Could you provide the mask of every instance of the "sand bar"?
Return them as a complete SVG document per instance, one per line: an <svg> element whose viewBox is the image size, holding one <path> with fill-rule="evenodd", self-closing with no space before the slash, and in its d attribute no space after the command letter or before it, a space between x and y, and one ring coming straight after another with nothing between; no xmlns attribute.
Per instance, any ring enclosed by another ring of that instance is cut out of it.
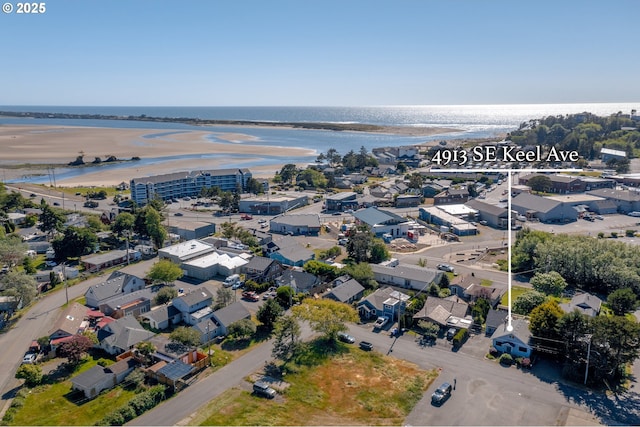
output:
<svg viewBox="0 0 640 427"><path fill-rule="evenodd" d="M199 130L133 129L37 125L0 125L0 165L3 180L19 179L25 176L47 174L47 164L60 168L64 167L78 156L83 155L85 163L90 164L96 158L103 160L110 156L125 160L118 169L90 166L85 166L81 174L70 178L58 177L56 185L73 186L87 185L110 186L137 177L188 170L225 168L234 165L250 168L256 177L271 177L286 162L304 163L316 154L315 150L303 148L254 145L260 138L237 132L237 125L233 131L225 132L225 126L205 127ZM452 129L432 128L402 128L404 134L435 134L456 131ZM143 159L160 159L156 163L128 161L133 157L139 157ZM266 155L273 158L268 166L259 161ZM215 142L207 138L212 136L222 142ZM189 158L170 158L174 156L192 156ZM282 164L277 161L277 157L282 157ZM394 128L389 128L390 134Z"/></svg>

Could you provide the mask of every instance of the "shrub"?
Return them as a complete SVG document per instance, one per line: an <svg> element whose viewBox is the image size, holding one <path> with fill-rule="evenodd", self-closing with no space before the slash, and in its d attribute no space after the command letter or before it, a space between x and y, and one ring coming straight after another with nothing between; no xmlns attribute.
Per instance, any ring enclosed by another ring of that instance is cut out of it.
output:
<svg viewBox="0 0 640 427"><path fill-rule="evenodd" d="M111 361L107 359L101 358L97 361L97 363L98 365L104 367L105 367L111 364Z"/></svg>
<svg viewBox="0 0 640 427"><path fill-rule="evenodd" d="M461 346L465 343L469 336L469 331L466 329L460 329L454 336L452 340L453 344L453 346L457 348Z"/></svg>
<svg viewBox="0 0 640 427"><path fill-rule="evenodd" d="M597 235L598 238L600 239L604 238L604 232L599 232Z"/></svg>
<svg viewBox="0 0 640 427"><path fill-rule="evenodd" d="M626 230L625 233L626 237L634 237L635 233L635 230Z"/></svg>
<svg viewBox="0 0 640 427"><path fill-rule="evenodd" d="M501 364L509 366L513 364L514 362L513 357L509 354L505 353L500 356L499 361Z"/></svg>
<svg viewBox="0 0 640 427"><path fill-rule="evenodd" d="M616 232L611 232L611 238L616 238L618 237L618 233Z"/></svg>

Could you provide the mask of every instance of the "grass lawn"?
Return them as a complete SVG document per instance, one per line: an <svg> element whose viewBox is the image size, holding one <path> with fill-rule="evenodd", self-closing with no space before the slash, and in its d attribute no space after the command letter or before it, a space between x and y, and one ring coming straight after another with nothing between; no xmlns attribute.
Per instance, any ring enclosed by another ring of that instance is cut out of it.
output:
<svg viewBox="0 0 640 427"><path fill-rule="evenodd" d="M81 400L79 404L69 398L78 395L70 392L72 385L70 379L58 383L39 386L33 389L26 399L23 407L17 412L9 425L93 425L114 409L125 404L135 395L135 391L128 391L118 387L104 392L94 399L89 401ZM97 364L97 360L88 360L71 376L75 376L84 371L89 369Z"/></svg>
<svg viewBox="0 0 640 427"><path fill-rule="evenodd" d="M436 371L423 371L414 364L382 355L376 352L365 352L352 346L339 344L337 351L328 355L306 354L299 364L289 362L291 372L283 378L291 385L282 395L270 400L254 396L248 391L237 388L230 389L208 404L191 423L204 425L400 425L437 375Z"/></svg>
<svg viewBox="0 0 640 427"><path fill-rule="evenodd" d="M481 286L487 287L491 287L493 283L491 280L487 279L482 279L480 283Z"/></svg>
<svg viewBox="0 0 640 427"><path fill-rule="evenodd" d="M512 286L511 295L512 293L512 302L520 295L528 291L533 290L531 289L519 286ZM505 293L502 298L501 303L502 305L507 306L508 306L508 293Z"/></svg>

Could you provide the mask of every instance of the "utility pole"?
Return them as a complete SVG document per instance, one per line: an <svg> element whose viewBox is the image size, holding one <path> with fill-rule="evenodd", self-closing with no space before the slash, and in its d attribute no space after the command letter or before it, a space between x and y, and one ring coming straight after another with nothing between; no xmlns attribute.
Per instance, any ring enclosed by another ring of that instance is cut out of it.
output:
<svg viewBox="0 0 640 427"><path fill-rule="evenodd" d="M589 364L591 348L592 334L589 334L585 335L585 338L588 338L588 346L586 362L586 367L584 381L584 385L588 384L587 383L588 374L589 368Z"/></svg>
<svg viewBox="0 0 640 427"><path fill-rule="evenodd" d="M66 302L67 307L69 303L68 289L66 275L66 265L63 261L62 266L62 271L64 284L65 290Z"/></svg>

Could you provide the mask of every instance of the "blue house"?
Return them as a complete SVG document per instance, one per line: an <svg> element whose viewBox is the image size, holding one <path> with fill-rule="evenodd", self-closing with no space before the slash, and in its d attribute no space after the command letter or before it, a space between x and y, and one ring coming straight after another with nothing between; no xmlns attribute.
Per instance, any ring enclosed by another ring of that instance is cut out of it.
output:
<svg viewBox="0 0 640 427"><path fill-rule="evenodd" d="M399 314L404 313L408 301L410 297L405 294L395 290L389 286L381 289L377 289L374 293L370 294L357 304L358 311L361 317L368 319L375 318L381 316L386 316L392 320L397 320Z"/></svg>

